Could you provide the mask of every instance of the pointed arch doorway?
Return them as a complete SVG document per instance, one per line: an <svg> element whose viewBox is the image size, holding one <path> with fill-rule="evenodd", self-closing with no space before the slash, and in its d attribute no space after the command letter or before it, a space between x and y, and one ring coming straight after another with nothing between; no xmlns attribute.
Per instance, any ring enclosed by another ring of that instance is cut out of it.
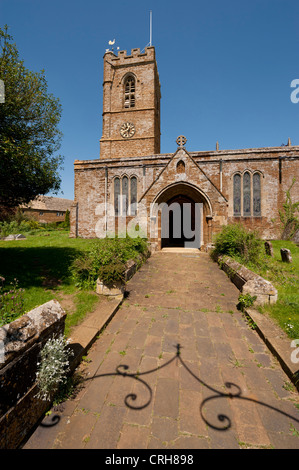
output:
<svg viewBox="0 0 299 470"><path fill-rule="evenodd" d="M185 247L185 245L190 243L195 244L196 240L195 227L196 223L195 216L195 201L186 195L177 195L170 199L162 209L161 214L161 248L168 247ZM199 240L199 245L195 247L200 248L200 237Z"/></svg>
<svg viewBox="0 0 299 470"><path fill-rule="evenodd" d="M212 233L211 232L212 208L208 198L198 187L186 182L179 182L171 184L165 188L155 197L154 204L156 208L158 228L157 238L158 248L173 247L187 248L191 247L200 249L205 245L210 242Z"/></svg>

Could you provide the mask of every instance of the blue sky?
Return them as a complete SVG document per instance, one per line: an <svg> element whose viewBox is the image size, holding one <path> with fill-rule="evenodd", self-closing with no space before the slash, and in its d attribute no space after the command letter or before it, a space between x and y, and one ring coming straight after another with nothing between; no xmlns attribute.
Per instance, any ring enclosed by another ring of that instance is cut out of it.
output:
<svg viewBox="0 0 299 470"><path fill-rule="evenodd" d="M144 48L149 42L149 16L152 9L153 29L152 43L155 47L161 86L161 154L176 151L176 137L181 134L187 137L186 149L190 151L214 150L218 140L221 149L279 146L290 138L293 145L299 145L299 105L291 102L291 81L299 78L299 0L187 0L183 2L176 0L103 1L99 0L0 0L0 26L7 24L27 68L36 71L45 70L49 91L60 99L63 110L60 128L64 135L60 152L65 158L60 196L72 199L74 183L73 163L75 159L99 159L99 141L102 131L102 102L103 56L110 40L116 39L115 45L130 52L132 48Z"/></svg>

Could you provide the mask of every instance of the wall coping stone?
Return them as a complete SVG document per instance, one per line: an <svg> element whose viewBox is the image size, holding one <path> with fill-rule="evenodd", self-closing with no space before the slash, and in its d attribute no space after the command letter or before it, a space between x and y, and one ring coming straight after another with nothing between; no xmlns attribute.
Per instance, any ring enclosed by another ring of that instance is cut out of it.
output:
<svg viewBox="0 0 299 470"><path fill-rule="evenodd" d="M4 360L0 364L0 370L16 356L22 353L27 349L35 342L39 339L40 340L47 335L47 331L54 323L63 321L66 314L57 300L52 300L33 309L14 321L1 327L0 330L0 345L3 340L3 348Z"/></svg>
<svg viewBox="0 0 299 470"><path fill-rule="evenodd" d="M278 296L277 289L267 280L247 268L231 258L227 256L218 256L217 261L221 268L225 271L236 286L244 294L249 294L253 297L256 296L255 304L260 305L268 303L276 303Z"/></svg>

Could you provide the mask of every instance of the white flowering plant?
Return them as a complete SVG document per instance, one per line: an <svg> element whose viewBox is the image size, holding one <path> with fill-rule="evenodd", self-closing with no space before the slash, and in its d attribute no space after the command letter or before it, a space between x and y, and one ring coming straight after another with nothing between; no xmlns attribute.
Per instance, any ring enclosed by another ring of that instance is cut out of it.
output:
<svg viewBox="0 0 299 470"><path fill-rule="evenodd" d="M39 390L36 396L43 400L50 400L53 395L58 391L59 387L65 383L67 379L67 374L69 371L69 359L73 352L66 346L70 343L61 335L55 339L55 335L47 341L42 349L40 354L41 358L37 364L38 368L36 375L37 383Z"/></svg>

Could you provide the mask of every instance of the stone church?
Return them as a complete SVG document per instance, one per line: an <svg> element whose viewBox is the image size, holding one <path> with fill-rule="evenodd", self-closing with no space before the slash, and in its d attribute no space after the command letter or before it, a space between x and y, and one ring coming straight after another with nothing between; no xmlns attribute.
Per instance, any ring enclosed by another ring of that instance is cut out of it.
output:
<svg viewBox="0 0 299 470"><path fill-rule="evenodd" d="M145 234L155 250L170 246L194 246L189 243L195 242L196 247L205 250L212 242L214 237L224 224L240 222L250 229L258 229L263 238L272 239L278 237L281 231L279 212L295 176L296 182L292 188L292 201L299 200L299 147L291 145L290 139L287 146L230 150L219 150L218 143L213 151L187 152L186 137L177 135L177 149L174 153L160 154L160 83L154 47L150 46L142 52L138 49L132 49L129 56L126 51L106 51L104 58L103 101L103 120L99 159L74 161L75 181L75 195L71 213L71 237L92 238L117 235L122 236L126 231L133 236Z"/></svg>

